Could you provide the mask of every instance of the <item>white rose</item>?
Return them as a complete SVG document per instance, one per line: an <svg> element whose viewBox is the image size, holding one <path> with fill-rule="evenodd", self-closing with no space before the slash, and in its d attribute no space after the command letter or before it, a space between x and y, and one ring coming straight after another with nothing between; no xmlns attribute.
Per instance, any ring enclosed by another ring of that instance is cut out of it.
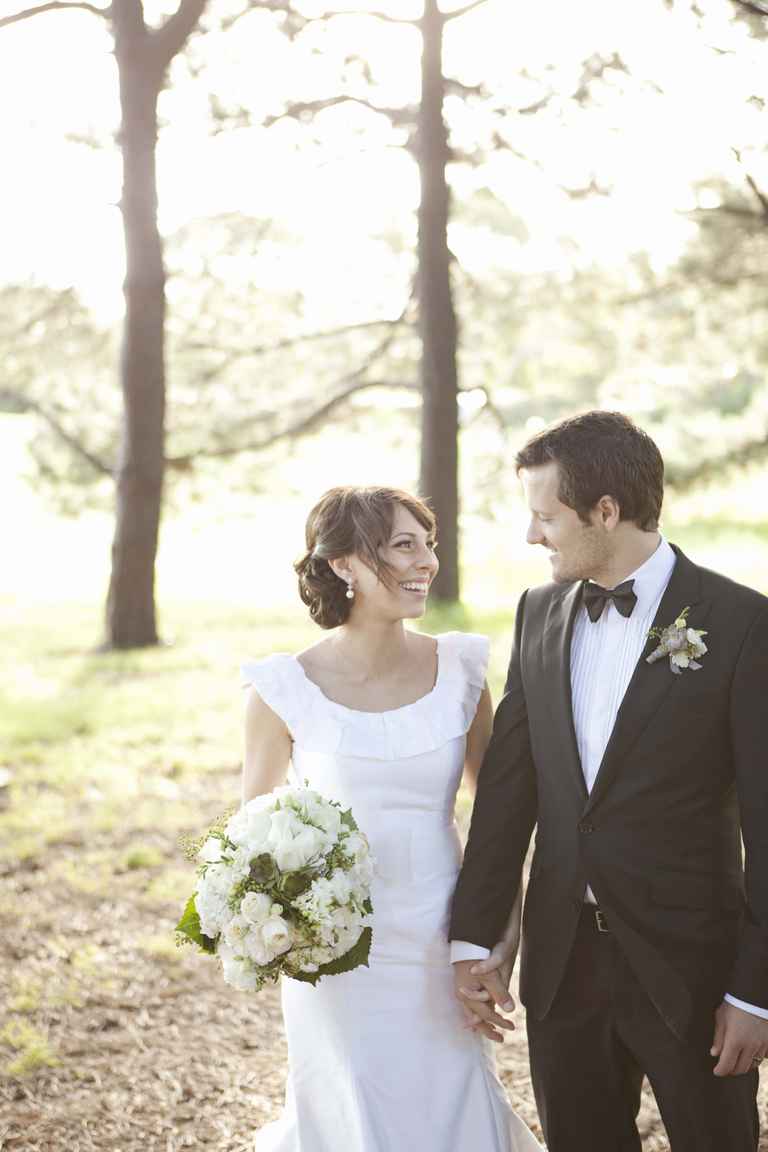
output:
<svg viewBox="0 0 768 1152"><path fill-rule="evenodd" d="M237 948L248 934L251 928L250 922L241 915L235 915L224 928L223 933L224 938L228 945Z"/></svg>
<svg viewBox="0 0 768 1152"><path fill-rule="evenodd" d="M267 894L258 892L247 892L241 901L240 910L241 915L251 924L261 924L268 919L272 911L272 900Z"/></svg>
<svg viewBox="0 0 768 1152"><path fill-rule="evenodd" d="M292 944L291 929L289 924L281 916L273 916L261 928L261 934L266 948L272 958L287 952Z"/></svg>

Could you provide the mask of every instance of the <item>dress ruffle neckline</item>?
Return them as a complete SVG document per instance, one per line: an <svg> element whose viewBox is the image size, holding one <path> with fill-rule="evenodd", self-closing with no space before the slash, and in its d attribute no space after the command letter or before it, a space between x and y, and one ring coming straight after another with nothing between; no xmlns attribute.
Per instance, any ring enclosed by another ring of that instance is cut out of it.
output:
<svg viewBox="0 0 768 1152"><path fill-rule="evenodd" d="M486 637L470 633L448 632L436 636L438 661L436 682L430 692L411 703L389 711L367 712L353 709L329 699L307 675L295 655L279 652L261 660L248 661L242 665L243 686L253 686L268 706L282 718L296 744L311 744L314 751L331 755L393 760L416 756L436 749L467 732L474 718L485 681L490 643Z"/></svg>

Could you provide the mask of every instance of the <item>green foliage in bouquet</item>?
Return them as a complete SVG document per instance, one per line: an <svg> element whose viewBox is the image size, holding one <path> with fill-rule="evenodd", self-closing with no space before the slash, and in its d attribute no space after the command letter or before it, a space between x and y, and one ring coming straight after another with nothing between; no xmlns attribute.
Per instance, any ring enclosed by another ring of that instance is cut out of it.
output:
<svg viewBox="0 0 768 1152"><path fill-rule="evenodd" d="M314 985L324 976L343 974L361 966L369 967L369 956L372 940L372 929L369 927L364 929L355 945L347 953L333 961L319 967L316 972L301 972L291 973L291 978Z"/></svg>
<svg viewBox="0 0 768 1152"><path fill-rule="evenodd" d="M225 831L228 821L238 810L238 805L232 805L213 821L208 830L203 834L196 836L182 835L177 839L186 860L195 861L200 850L209 837L216 837L226 841Z"/></svg>
<svg viewBox="0 0 768 1152"><path fill-rule="evenodd" d="M195 905L194 893L188 900L181 917L175 929L177 934L176 939L177 946L192 944L197 945L201 951L211 954L215 954L216 946L216 941L201 932L199 917Z"/></svg>

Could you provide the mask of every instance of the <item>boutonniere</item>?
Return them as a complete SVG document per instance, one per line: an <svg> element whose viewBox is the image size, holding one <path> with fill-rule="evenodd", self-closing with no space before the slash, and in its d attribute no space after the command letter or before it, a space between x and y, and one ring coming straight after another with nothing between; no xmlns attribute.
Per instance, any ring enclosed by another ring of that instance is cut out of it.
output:
<svg viewBox="0 0 768 1152"><path fill-rule="evenodd" d="M690 609L686 607L672 624L663 629L657 628L649 630L648 639L659 639L658 647L647 657L647 663L654 663L665 656L669 656L670 671L679 676L684 669L699 670L702 666L698 661L708 650L702 639L706 632L688 627L687 616Z"/></svg>

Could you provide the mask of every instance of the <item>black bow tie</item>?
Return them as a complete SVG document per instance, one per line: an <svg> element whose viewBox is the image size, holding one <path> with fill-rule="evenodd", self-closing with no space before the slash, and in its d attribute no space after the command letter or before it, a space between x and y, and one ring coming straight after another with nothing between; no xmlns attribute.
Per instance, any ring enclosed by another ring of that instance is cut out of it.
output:
<svg viewBox="0 0 768 1152"><path fill-rule="evenodd" d="M617 611L624 617L630 617L637 601L637 597L633 590L634 580L628 580L612 589L606 589L590 580L584 583L584 602L591 621L595 622L600 618L607 602L612 599Z"/></svg>

